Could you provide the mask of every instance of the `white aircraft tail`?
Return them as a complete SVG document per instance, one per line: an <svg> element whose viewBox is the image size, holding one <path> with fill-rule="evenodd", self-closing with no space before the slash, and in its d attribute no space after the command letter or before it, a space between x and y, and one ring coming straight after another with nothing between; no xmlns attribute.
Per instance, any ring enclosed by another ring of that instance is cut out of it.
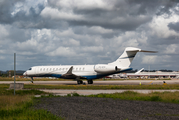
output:
<svg viewBox="0 0 179 120"><path fill-rule="evenodd" d="M118 67L119 68L128 68L129 67L137 52L145 52L156 53L156 51L150 51L142 50L138 48L131 47L127 47L124 51L122 55L115 61L111 63L107 63L110 65L114 65Z"/></svg>

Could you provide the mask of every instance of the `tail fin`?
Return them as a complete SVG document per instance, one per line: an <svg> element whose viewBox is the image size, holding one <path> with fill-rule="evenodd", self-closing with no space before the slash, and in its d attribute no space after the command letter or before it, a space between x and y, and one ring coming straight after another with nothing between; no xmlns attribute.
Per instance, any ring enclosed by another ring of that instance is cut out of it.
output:
<svg viewBox="0 0 179 120"><path fill-rule="evenodd" d="M122 55L115 61L111 63L107 63L110 65L114 65L119 67L117 68L125 68L129 67L137 52L145 52L156 53L156 51L150 51L142 50L138 48L131 47L127 47L124 51Z"/></svg>

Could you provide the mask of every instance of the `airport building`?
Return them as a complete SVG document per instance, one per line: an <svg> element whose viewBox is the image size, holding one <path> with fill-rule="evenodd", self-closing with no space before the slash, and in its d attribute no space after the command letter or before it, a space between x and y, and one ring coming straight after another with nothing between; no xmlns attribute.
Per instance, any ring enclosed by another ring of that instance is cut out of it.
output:
<svg viewBox="0 0 179 120"><path fill-rule="evenodd" d="M107 77L110 78L117 79L120 78L140 78L144 79L151 78L179 78L179 72L167 72L157 71L155 72L146 72L132 73L126 73L114 74Z"/></svg>
<svg viewBox="0 0 179 120"><path fill-rule="evenodd" d="M126 73L126 77L131 78L179 78L179 72L165 72L158 71L154 72L141 72L137 74L135 73Z"/></svg>

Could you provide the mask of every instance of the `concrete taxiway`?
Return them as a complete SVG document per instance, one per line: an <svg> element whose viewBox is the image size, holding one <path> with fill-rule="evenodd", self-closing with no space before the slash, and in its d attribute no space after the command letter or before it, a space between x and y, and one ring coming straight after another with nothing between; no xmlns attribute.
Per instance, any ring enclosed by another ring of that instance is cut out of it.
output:
<svg viewBox="0 0 179 120"><path fill-rule="evenodd" d="M111 81L94 81L92 85L136 85L143 84L141 85L157 84L162 85L164 81L168 84L179 84L179 80L175 79L173 80L121 80L117 81L119 80ZM35 81L34 79L34 81L33 85L34 84L41 85L46 85L44 84L53 85L77 85L77 82L75 81ZM13 81L0 81L0 84L9 84L15 82ZM16 83L32 84L32 83L29 81L16 81ZM87 84L85 85L90 85L86 83L88 82L87 81L83 81Z"/></svg>

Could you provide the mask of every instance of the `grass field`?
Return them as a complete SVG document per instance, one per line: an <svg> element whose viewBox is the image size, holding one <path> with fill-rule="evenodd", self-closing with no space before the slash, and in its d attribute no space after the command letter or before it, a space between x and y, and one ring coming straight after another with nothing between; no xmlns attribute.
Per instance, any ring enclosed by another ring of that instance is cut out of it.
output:
<svg viewBox="0 0 179 120"><path fill-rule="evenodd" d="M60 118L51 114L51 113L44 110L35 110L31 108L37 101L34 97L35 94L44 94L44 92L36 90L20 90L16 91L16 95L15 96L13 95L14 91L12 90L5 90L10 86L8 85L0 85L0 120L63 120L63 118Z"/></svg>
<svg viewBox="0 0 179 120"><path fill-rule="evenodd" d="M170 85L102 85L98 86L94 85L46 85L32 85L34 84L28 85L24 85L25 89L31 89L29 90L16 90L16 95L14 96L13 94L14 90L6 90L10 87L9 86L8 84L0 84L0 120L41 120L39 119L46 120L52 119L55 120L62 120L65 118L60 118L51 114L52 113L45 111L47 110L36 110L31 107L35 104L37 104L38 100L37 97L35 100L34 95L41 94L41 95L45 94L47 94L43 92L36 89L130 89L179 89L179 85L178 84ZM154 101L171 103L175 103L179 104L179 92L162 92L164 93L156 92L148 94L137 93L135 92L127 91L122 93L106 94L90 95L86 96L80 95L86 97L96 97L109 98L127 100L131 100L150 101ZM79 94L75 93L71 93L73 94L69 94L65 97L80 96ZM49 95L50 97L54 97L53 95Z"/></svg>
<svg viewBox="0 0 179 120"><path fill-rule="evenodd" d="M108 98L118 99L127 100L133 100L148 101L155 101L162 102L171 103L175 103L179 104L179 92L162 92L164 93L159 92L155 92L147 94L144 94L131 91L127 91L122 93L106 94L90 95L86 96L89 97L93 97Z"/></svg>
<svg viewBox="0 0 179 120"><path fill-rule="evenodd" d="M25 84L24 87L26 89L94 89L96 90L101 89L105 90L110 89L158 89L162 90L167 89L167 90L172 89L179 89L179 84L172 84L156 85L41 85L29 84Z"/></svg>

